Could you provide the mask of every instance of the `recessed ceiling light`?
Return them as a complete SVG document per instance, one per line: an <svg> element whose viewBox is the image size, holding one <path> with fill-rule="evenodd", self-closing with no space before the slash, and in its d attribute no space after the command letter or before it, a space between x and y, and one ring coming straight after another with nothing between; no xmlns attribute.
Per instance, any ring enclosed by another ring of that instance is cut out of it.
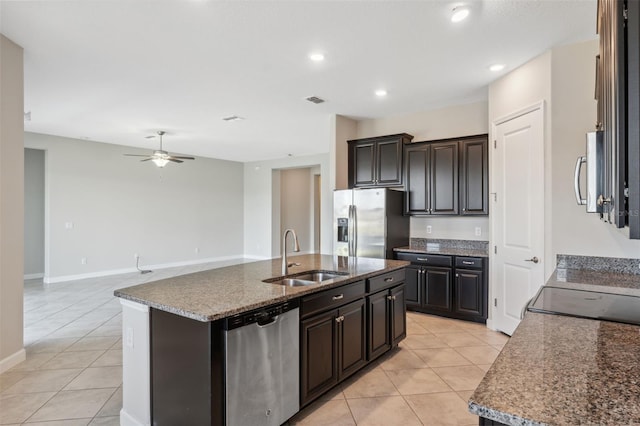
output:
<svg viewBox="0 0 640 426"><path fill-rule="evenodd" d="M309 55L309 59L315 62L320 62L324 60L325 59L324 54L320 53L313 53Z"/></svg>
<svg viewBox="0 0 640 426"><path fill-rule="evenodd" d="M505 65L503 64L494 64L489 67L490 71L496 72L499 71L503 70L505 67Z"/></svg>
<svg viewBox="0 0 640 426"><path fill-rule="evenodd" d="M379 97L383 97L387 96L387 91L383 89L379 89L375 91L375 95Z"/></svg>
<svg viewBox="0 0 640 426"><path fill-rule="evenodd" d="M467 18L470 12L468 8L466 7L457 7L453 9L453 10L451 18L451 22L456 23L460 22Z"/></svg>

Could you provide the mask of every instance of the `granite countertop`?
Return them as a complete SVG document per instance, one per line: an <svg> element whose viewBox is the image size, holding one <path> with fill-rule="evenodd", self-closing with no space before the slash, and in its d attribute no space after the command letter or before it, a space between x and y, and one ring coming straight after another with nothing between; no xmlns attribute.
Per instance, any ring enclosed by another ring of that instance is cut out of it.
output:
<svg viewBox="0 0 640 426"><path fill-rule="evenodd" d="M528 312L469 400L469 410L474 414L509 425L576 424L589 425L603 425L640 424L640 330L640 326L555 315ZM640 295L640 275L558 268L546 284L550 286L623 294Z"/></svg>
<svg viewBox="0 0 640 426"><path fill-rule="evenodd" d="M394 260L363 258L351 258L338 256L311 254L313 255L289 256L289 262L297 262L302 265L288 268L290 274L311 270L343 271L346 275L314 285L295 287L266 283L261 280L281 276L281 259L261 261L236 265L179 276L116 290L115 296L168 312L203 322L212 321L247 311L352 282L383 273L403 268L410 262Z"/></svg>

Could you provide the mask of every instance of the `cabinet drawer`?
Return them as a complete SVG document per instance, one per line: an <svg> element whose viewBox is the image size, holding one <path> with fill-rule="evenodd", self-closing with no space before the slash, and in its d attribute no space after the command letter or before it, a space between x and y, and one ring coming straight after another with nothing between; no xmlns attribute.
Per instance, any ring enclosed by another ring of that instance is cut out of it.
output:
<svg viewBox="0 0 640 426"><path fill-rule="evenodd" d="M416 253L401 252L397 252L396 257L400 260L406 260L411 262L415 264L436 266L452 267L452 257L444 255L432 255Z"/></svg>
<svg viewBox="0 0 640 426"><path fill-rule="evenodd" d="M401 269L384 274L374 277L367 279L367 293L373 293L378 291L395 285L404 282L405 276L405 270Z"/></svg>
<svg viewBox="0 0 640 426"><path fill-rule="evenodd" d="M350 284L334 288L301 298L301 317L305 317L312 314L317 313L340 306L348 302L364 296L365 292L365 281L363 280Z"/></svg>
<svg viewBox="0 0 640 426"><path fill-rule="evenodd" d="M481 269L483 265L482 258L472 257L456 257L456 261L455 266L458 268L464 268Z"/></svg>

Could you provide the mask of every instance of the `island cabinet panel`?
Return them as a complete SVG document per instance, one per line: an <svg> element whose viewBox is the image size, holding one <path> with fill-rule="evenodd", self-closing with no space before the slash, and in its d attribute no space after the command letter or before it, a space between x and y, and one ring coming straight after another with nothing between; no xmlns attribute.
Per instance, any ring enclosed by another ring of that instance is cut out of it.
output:
<svg viewBox="0 0 640 426"><path fill-rule="evenodd" d="M406 267L405 290L405 300L407 308L418 307L422 304L422 279L423 269L419 266L411 265Z"/></svg>
<svg viewBox="0 0 640 426"><path fill-rule="evenodd" d="M182 424L205 425L224 425L224 401L223 338L221 321L211 323L197 321L155 309L150 309L151 375L151 410L152 424L160 426Z"/></svg>
<svg viewBox="0 0 640 426"><path fill-rule="evenodd" d="M301 402L309 401L320 395L338 383L338 340L336 323L337 311L331 311L324 314L317 315L301 322L302 343L301 348Z"/></svg>
<svg viewBox="0 0 640 426"><path fill-rule="evenodd" d="M402 186L402 170L403 144L408 143L412 140L413 136L406 134L391 135L353 140L348 141L349 146L348 153L348 182L349 188L368 187L393 187Z"/></svg>
<svg viewBox="0 0 640 426"><path fill-rule="evenodd" d="M371 360L381 355L391 348L390 334L389 329L389 311L390 307L387 299L388 295L388 291L382 291L368 297L369 331L368 359Z"/></svg>
<svg viewBox="0 0 640 426"><path fill-rule="evenodd" d="M405 286L401 285L391 289L390 292L391 299L390 303L391 309L391 325L390 329L392 346L397 346L398 343L406 337L406 315L405 292Z"/></svg>
<svg viewBox="0 0 640 426"><path fill-rule="evenodd" d="M344 307L339 309L338 313L339 323L338 331L339 341L339 379L342 380L358 370L366 364L366 319L365 300L361 299Z"/></svg>
<svg viewBox="0 0 640 426"><path fill-rule="evenodd" d="M300 403L301 407L307 405L322 394L362 368L369 362L397 345L406 335L406 306L404 300L404 291L405 269L400 269L370 277L364 280L301 297L302 314L300 327L301 333L301 380Z"/></svg>

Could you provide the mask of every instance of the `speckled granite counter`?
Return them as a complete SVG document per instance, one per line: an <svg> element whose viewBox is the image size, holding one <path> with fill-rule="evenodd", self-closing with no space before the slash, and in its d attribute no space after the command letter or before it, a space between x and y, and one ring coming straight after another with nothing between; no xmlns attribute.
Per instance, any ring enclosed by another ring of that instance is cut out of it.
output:
<svg viewBox="0 0 640 426"><path fill-rule="evenodd" d="M436 239L411 238L409 246L394 248L395 251L442 255L464 256L477 257L488 257L488 242L484 241L458 240Z"/></svg>
<svg viewBox="0 0 640 426"><path fill-rule="evenodd" d="M528 312L469 400L469 411L477 415L509 425L563 425L567 424L594 425L640 425L640 327L626 324ZM578 269L558 268L546 284L550 286L614 293L640 295L640 275Z"/></svg>
<svg viewBox="0 0 640 426"><path fill-rule="evenodd" d="M389 271L400 269L409 264L409 262L383 259L353 258L325 255L305 255L301 256L289 256L289 262L297 262L302 265L289 268L290 273L312 270L326 270L344 272L345 276L310 286L292 287L262 282L266 279L281 276L281 259L276 259L242 264L184 275L121 289L114 291L115 296L199 321L212 321L243 312L352 282Z"/></svg>

